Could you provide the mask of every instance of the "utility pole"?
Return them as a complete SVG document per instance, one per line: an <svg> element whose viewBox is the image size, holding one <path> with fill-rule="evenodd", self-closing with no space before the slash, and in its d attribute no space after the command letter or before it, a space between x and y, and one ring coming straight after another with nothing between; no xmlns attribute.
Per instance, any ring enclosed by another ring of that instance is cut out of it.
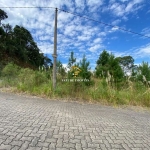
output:
<svg viewBox="0 0 150 150"><path fill-rule="evenodd" d="M56 85L56 70L57 56L57 13L58 9L56 7L55 12L55 20L54 33L54 47L53 60L53 88L55 91Z"/></svg>

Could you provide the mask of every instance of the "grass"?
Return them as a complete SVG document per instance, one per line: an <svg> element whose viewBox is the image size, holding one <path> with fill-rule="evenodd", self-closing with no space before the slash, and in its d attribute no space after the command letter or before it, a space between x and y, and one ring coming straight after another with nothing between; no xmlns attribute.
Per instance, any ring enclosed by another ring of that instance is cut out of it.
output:
<svg viewBox="0 0 150 150"><path fill-rule="evenodd" d="M57 82L57 86L55 90L53 90L52 85L52 81L50 77L47 72L41 71L35 71L28 69L22 69L17 67L12 64L9 64L9 67L4 69L5 70L1 72L0 81L0 88L7 87L5 88L10 87L16 90L13 91L16 92L25 92L31 94L49 98L57 98L74 99L82 101L101 103L107 105L128 105L139 106L150 107L150 88L146 87L140 82L136 81L128 83L126 82L120 83L119 87L113 86L106 83L105 79L102 79L92 78L93 84L89 86L87 86L82 82L63 82L61 81L61 77L58 77Z"/></svg>

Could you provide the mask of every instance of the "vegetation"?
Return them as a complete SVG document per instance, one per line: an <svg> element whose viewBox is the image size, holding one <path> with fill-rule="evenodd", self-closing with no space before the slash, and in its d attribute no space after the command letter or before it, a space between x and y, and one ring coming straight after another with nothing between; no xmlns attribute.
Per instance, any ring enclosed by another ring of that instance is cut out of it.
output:
<svg viewBox="0 0 150 150"><path fill-rule="evenodd" d="M24 67L35 69L39 68L39 66L52 66L52 62L51 61L48 57L44 56L44 54L40 52L40 50L37 45L34 41L32 36L28 30L23 27L16 25L13 29L11 25L7 24L1 24L1 22L2 20L7 18L8 17L6 13L2 10L0 8L0 66L4 66L5 65L9 62L13 62L19 66Z"/></svg>
<svg viewBox="0 0 150 150"><path fill-rule="evenodd" d="M98 59L96 62L96 67L94 72L90 72L90 63L84 54L82 60L78 63L76 63L76 59L73 52L71 52L67 68L65 68L59 60L57 63L57 86L55 90L53 90L52 85L52 63L50 59L42 54L33 39L29 31L23 27L18 26L16 25L13 30L9 24L2 24L0 27L0 88L7 87L13 88L14 91L19 92L26 92L50 98L72 98L79 99L84 101L93 102L97 102L105 104L120 105L138 105L143 106L150 107L150 65L146 62L142 62L142 64L138 66L134 65L134 59L130 56L119 57L115 57L112 53L109 53L105 50L100 54ZM0 24L3 19L7 18L7 15L4 11L0 10ZM61 80L63 79L74 79L72 83L70 80L67 83ZM77 80L81 81L83 82L78 82Z"/></svg>
<svg viewBox="0 0 150 150"><path fill-rule="evenodd" d="M121 80L116 81L111 78L109 73L106 77L96 77L96 72L95 75L90 77L90 81L93 84L84 84L87 82L62 82L62 78L68 78L67 72L64 67L65 75L63 70L61 76L57 73L57 87L55 91L53 90L52 85L52 79L51 81L52 72L51 68L46 70L47 69L34 70L27 68L22 68L13 63L9 63L5 66L1 72L0 78L2 82L0 82L0 87L14 87L14 91L21 92L21 91L50 98L69 98L73 99L74 98L79 99L83 101L93 102L97 102L105 104L120 105L124 104L125 105L137 105L150 107L150 94L148 78L144 76L144 69L150 71L150 67L144 67L149 64L143 62L138 68L139 71L136 74L136 76L124 76ZM61 73L60 64L57 71ZM81 76L72 78L82 78L82 73ZM84 71L86 75L89 71ZM86 57L84 55L83 59ZM83 65L79 65L80 67ZM108 83L109 77L110 79ZM60 61L59 62L61 65Z"/></svg>

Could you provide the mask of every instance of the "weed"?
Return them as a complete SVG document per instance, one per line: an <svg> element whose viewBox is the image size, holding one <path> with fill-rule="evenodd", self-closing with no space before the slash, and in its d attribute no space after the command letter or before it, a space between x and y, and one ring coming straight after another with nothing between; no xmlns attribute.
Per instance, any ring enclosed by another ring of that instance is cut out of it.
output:
<svg viewBox="0 0 150 150"><path fill-rule="evenodd" d="M106 81L103 77L103 79L99 79L92 77L91 82L88 86L83 82L63 82L61 81L61 77L58 76L57 81L57 86L55 92L52 87L51 73L53 72L41 71L36 71L26 68L27 69L22 69L15 65L11 63L4 67L4 68L0 77L0 87L15 87L19 91L27 92L33 94L51 98L57 97L60 98L70 98L83 99L87 101L99 102L102 103L116 105L138 105L143 106L150 107L150 89L141 82L128 79L117 83L117 89L115 85L116 83L112 80L110 85L110 79L109 77Z"/></svg>

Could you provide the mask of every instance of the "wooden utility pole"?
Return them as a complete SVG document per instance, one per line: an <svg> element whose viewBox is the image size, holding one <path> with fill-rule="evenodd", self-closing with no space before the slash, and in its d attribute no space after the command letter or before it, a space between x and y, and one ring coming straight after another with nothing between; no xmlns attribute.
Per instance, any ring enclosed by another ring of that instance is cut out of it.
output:
<svg viewBox="0 0 150 150"><path fill-rule="evenodd" d="M53 88L55 91L56 85L56 70L57 56L57 13L58 9L56 7L55 12L55 20L54 33L54 47L53 60Z"/></svg>

